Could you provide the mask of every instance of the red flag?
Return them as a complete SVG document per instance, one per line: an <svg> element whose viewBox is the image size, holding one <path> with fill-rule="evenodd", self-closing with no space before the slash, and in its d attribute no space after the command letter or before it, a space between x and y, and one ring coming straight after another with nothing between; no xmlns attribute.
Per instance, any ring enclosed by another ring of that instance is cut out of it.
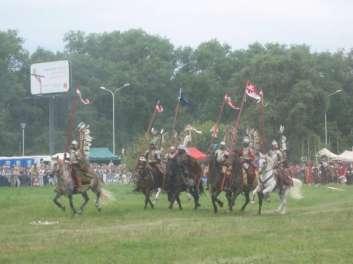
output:
<svg viewBox="0 0 353 264"><path fill-rule="evenodd" d="M224 96L224 102L231 108L235 110L239 110L240 108L236 106L236 104L227 93Z"/></svg>
<svg viewBox="0 0 353 264"><path fill-rule="evenodd" d="M249 81L247 81L246 87L245 91L247 95L248 96L254 99L259 103L262 101L262 91L258 91L255 85L253 84Z"/></svg>
<svg viewBox="0 0 353 264"><path fill-rule="evenodd" d="M91 101L87 98L83 99L85 98L82 98L82 95L79 89L77 87L76 91L77 95L78 95L81 102L82 103L86 105L91 103Z"/></svg>
<svg viewBox="0 0 353 264"><path fill-rule="evenodd" d="M164 111L164 109L159 100L156 102L155 109L155 111L158 113L160 113Z"/></svg>

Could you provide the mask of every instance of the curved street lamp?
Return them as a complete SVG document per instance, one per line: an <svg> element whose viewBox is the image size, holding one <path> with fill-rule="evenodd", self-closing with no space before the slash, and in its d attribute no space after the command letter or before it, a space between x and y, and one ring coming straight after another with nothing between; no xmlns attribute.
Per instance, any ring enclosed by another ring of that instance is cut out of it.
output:
<svg viewBox="0 0 353 264"><path fill-rule="evenodd" d="M115 149L116 151L115 142L115 94L117 93L124 88L130 86L130 83L126 83L119 87L113 90L111 90L103 86L99 87L102 90L109 92L112 96L112 111L113 115L112 119L112 135L113 133L112 140L113 152L114 156L116 154Z"/></svg>

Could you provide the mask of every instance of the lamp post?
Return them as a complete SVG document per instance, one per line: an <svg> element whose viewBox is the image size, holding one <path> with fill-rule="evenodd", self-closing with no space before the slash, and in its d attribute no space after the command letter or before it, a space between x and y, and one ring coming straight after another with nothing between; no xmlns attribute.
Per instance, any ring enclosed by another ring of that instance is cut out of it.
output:
<svg viewBox="0 0 353 264"><path fill-rule="evenodd" d="M327 113L326 109L324 114L325 130L325 146L327 146L328 142L327 124ZM338 90L337 90L334 92L328 95L328 99L329 97L342 92L342 90L340 89Z"/></svg>
<svg viewBox="0 0 353 264"><path fill-rule="evenodd" d="M107 89L106 87L101 86L100 89L109 92L112 96L112 116L113 114L112 121L112 135L113 133L112 140L113 152L114 156L116 154L115 149L116 151L115 144L115 94L119 92L122 89L126 87L130 86L130 83L125 83L125 84L120 87L119 87L114 90Z"/></svg>
<svg viewBox="0 0 353 264"><path fill-rule="evenodd" d="M26 123L20 123L20 124L22 131L22 156L24 156L25 140L25 131Z"/></svg>

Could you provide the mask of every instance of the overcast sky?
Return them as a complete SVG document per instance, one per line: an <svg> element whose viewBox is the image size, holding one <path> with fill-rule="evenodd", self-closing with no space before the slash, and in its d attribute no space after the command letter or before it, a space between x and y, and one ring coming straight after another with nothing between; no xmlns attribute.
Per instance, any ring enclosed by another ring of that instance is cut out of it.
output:
<svg viewBox="0 0 353 264"><path fill-rule="evenodd" d="M333 51L343 48L350 49L353 45L353 0L347 0L124 0L0 0L0 30L17 29L25 41L25 47L32 52L39 46L55 51L62 50L64 45L62 41L64 34L70 30L81 30L87 32L100 32L118 30L123 31L133 28L140 28L152 34L156 34L168 38L174 45L195 47L202 42L215 38L222 42L229 43L234 49L243 48L256 41L263 43L270 42L278 42L282 44L308 44L315 51Z"/></svg>

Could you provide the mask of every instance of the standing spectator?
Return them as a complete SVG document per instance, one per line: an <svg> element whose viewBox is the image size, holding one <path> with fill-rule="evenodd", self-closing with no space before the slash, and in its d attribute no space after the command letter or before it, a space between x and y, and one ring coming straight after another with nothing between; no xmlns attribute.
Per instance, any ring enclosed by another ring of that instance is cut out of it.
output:
<svg viewBox="0 0 353 264"><path fill-rule="evenodd" d="M347 175L348 166L342 162L339 162L338 165L338 171L337 169L338 173L337 172L338 182L342 184L343 184L347 182L346 173Z"/></svg>
<svg viewBox="0 0 353 264"><path fill-rule="evenodd" d="M311 185L314 183L313 170L313 165L312 161L308 160L310 161L307 161L304 171L304 175L305 181L306 184Z"/></svg>

